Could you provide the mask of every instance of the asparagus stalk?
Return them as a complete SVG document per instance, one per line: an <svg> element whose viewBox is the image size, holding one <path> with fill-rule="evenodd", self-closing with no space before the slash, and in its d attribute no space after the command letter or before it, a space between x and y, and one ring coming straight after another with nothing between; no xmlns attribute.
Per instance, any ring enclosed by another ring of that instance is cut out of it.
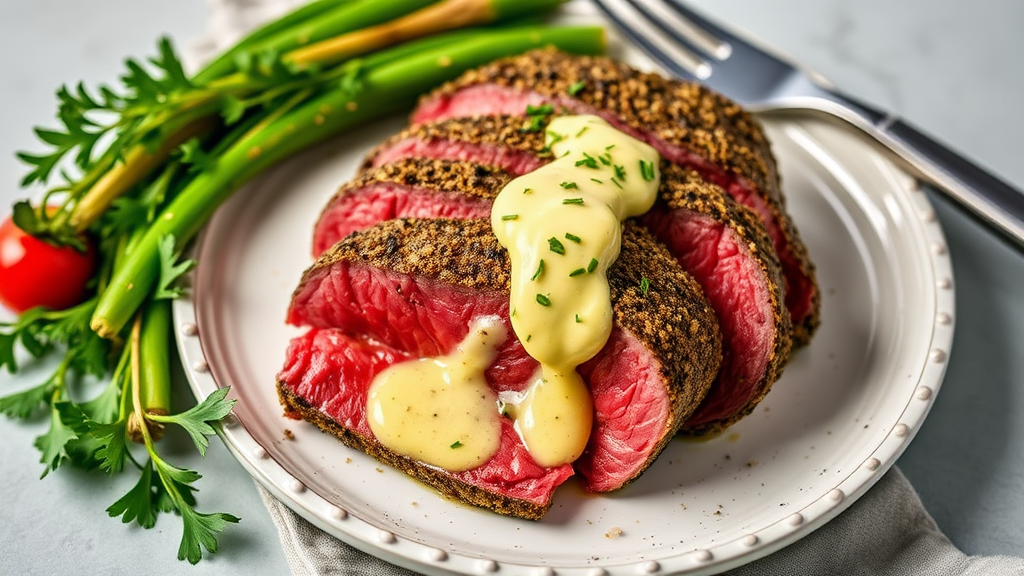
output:
<svg viewBox="0 0 1024 576"><path fill-rule="evenodd" d="M257 40L247 42L247 48L232 51L231 60L223 61L219 57L195 76L196 83L206 83L221 76L225 76L237 72L234 59L244 52L257 52L272 51L283 55L300 47L373 26L404 16L428 6L437 0L348 0L339 4L310 9L316 14L304 19L299 19L287 26L279 26L271 33L257 32Z"/></svg>
<svg viewBox="0 0 1024 576"><path fill-rule="evenodd" d="M209 116L170 132L155 152L140 144L125 153L124 161L97 178L75 207L68 222L78 234L88 228L116 198L149 175L152 169L163 161L177 145L203 130L212 130L216 107L210 107L224 94L240 95L252 90L245 75L238 73L223 75L234 69L235 59L247 51L275 50L280 51L293 50L282 57L284 61L303 66L333 64L350 57L419 37L454 28L515 18L552 9L565 0L446 0L423 9L433 0L390 0L384 3L374 0L350 0L337 6L317 2L259 30L197 74L193 80L196 84L208 83L212 90L203 98L188 104L193 113L210 108ZM315 43L307 48L297 48L309 42Z"/></svg>
<svg viewBox="0 0 1024 576"><path fill-rule="evenodd" d="M158 246L164 236L173 235L179 246L189 241L227 198L239 187L261 171L296 152L353 126L407 108L419 94L474 67L500 57L518 53L540 46L553 45L565 51L587 54L601 53L604 47L603 29L597 27L523 27L513 29L488 31L466 38L461 36L453 44L420 50L413 44L396 48L407 56L392 60L384 52L380 57L384 63L365 72L362 90L354 96L342 91L327 92L244 138L225 152L211 168L198 175L175 199L149 229L115 273L107 288L101 295L91 322L92 329L105 338L115 338L147 297L159 273Z"/></svg>
<svg viewBox="0 0 1024 576"><path fill-rule="evenodd" d="M171 328L170 300L156 300L149 302L143 311L138 339L138 408L129 415L127 430L129 437L136 442L143 442L142 426L147 426L151 437L158 441L163 435L164 425L144 417L147 415L166 415L170 413L171 372L168 356L169 337Z"/></svg>
<svg viewBox="0 0 1024 576"><path fill-rule="evenodd" d="M197 72L192 80L198 84L205 84L212 80L234 72L237 66L236 57L258 46L266 48L272 48L269 39L285 34L300 25L307 24L329 11L338 9L349 4L354 0L315 0L283 16L257 28L230 48L213 59Z"/></svg>
<svg viewBox="0 0 1024 576"><path fill-rule="evenodd" d="M81 198L70 217L69 224L79 233L83 232L106 211L114 200L148 175L153 169L164 164L172 152L181 144L193 137L203 135L217 126L216 117L204 116L186 123L177 129L173 129L168 137L154 151L141 145L130 150L125 157L123 162L115 165L107 171L93 184L88 193Z"/></svg>
<svg viewBox="0 0 1024 576"><path fill-rule="evenodd" d="M298 48L285 55L285 60L301 65L311 63L332 64L366 51L390 46L403 41L457 28L485 24L504 18L510 18L555 7L565 0L528 0L524 2L513 2L509 0L445 0L398 19L330 38L302 48Z"/></svg>
<svg viewBox="0 0 1024 576"><path fill-rule="evenodd" d="M201 71L192 81L196 84L210 83L236 91L246 89L246 76L238 73L214 80L223 71L235 72L237 58L246 51L275 50L289 50L303 43L372 26L411 12L430 4L433 0L389 0L383 3L376 0L351 0L338 4L316 3L283 20L258 31L220 58L215 59L210 68ZM199 133L198 128L209 130L216 120L217 107L211 107L221 95L220 91L214 90L205 97L189 102L185 110L191 112L190 117L200 116L199 120L182 122L181 126L168 129L156 149L152 145L137 145L125 152L123 161L98 176L75 207L68 221L76 233L82 233L120 196L132 188L165 160L180 143ZM174 118L163 118L160 122L175 122Z"/></svg>

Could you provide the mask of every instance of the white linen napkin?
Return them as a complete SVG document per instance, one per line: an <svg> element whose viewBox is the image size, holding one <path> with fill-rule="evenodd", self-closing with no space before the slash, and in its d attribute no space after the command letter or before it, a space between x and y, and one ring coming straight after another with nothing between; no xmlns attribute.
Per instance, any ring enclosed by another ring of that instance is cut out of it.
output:
<svg viewBox="0 0 1024 576"><path fill-rule="evenodd" d="M790 575L853 576L859 575L924 576L948 575L979 576L1024 576L1024 558L966 556L941 533L902 473L893 468L870 491L834 520L797 542L773 554L727 573L733 576L768 574L776 576ZM286 558L295 576L406 576L416 574L355 549L313 526L257 485L264 503L279 533ZM209 0L210 14L207 35L187 48L183 55L187 67L194 70L197 64L231 45L257 25L307 0Z"/></svg>
<svg viewBox="0 0 1024 576"><path fill-rule="evenodd" d="M1001 556L966 556L943 535L898 467L893 468L869 491L838 517L799 541L769 556L725 573L729 576L771 575L776 576L999 576L1024 576L1024 558ZM260 487L261 496L278 530L286 558L295 576L410 576L416 573L395 566L358 550L325 533L296 514Z"/></svg>

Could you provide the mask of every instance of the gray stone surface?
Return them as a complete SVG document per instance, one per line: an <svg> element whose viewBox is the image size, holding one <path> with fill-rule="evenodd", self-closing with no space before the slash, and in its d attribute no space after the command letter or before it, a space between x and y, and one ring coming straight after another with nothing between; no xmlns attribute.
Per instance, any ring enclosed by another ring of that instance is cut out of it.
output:
<svg viewBox="0 0 1024 576"><path fill-rule="evenodd" d="M1017 105L1024 90L1024 37L1018 30L1024 19L1024 4L1013 0L859 0L696 0L696 4L735 23L826 75L849 93L891 109L1023 188L1024 163L1020 162L1024 117ZM1024 257L999 243L959 212L938 200L938 213L947 233L957 280L957 329L948 375L931 414L899 464L942 530L966 553L1024 555L1024 369ZM181 525L174 518L164 517L148 532L106 517L104 509L135 480L62 470L39 481L42 468L31 440L45 429L45 422L20 423L0 418L0 575L63 574L284 574L288 571L275 530L248 475L215 440L204 462L178 437L164 445L177 464L202 470L200 508L231 511L243 520L221 537L222 551L194 568L174 560ZM181 46L205 33L207 6L200 0L162 2L155 0L1 0L0 11L0 201L5 207L24 195L16 186L24 171L12 154L35 147L31 126L51 124L54 107L53 92L62 83L83 79L92 84L115 79L125 55L151 55L157 36L167 33ZM46 373L46 366L17 376L0 373L0 394L31 383ZM184 392L176 401L181 407L191 402Z"/></svg>

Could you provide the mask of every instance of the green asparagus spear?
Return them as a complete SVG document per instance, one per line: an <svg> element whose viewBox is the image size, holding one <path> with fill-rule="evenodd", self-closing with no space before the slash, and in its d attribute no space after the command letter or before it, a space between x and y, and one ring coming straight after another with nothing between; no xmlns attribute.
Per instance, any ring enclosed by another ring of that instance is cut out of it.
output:
<svg viewBox="0 0 1024 576"><path fill-rule="evenodd" d="M594 27L526 27L517 29L488 31L447 46L417 52L412 44L399 48L410 55L367 70L362 80L363 89L355 97L344 91L328 92L287 114L234 145L213 166L196 177L164 211L114 275L107 289L100 296L90 327L103 337L113 338L121 331L147 296L158 275L158 246L164 237L173 236L181 246L190 240L213 213L236 189L261 171L296 152L355 125L407 108L419 94L469 69L502 56L518 53L537 46L553 45L570 52L593 54L603 51L603 29Z"/></svg>

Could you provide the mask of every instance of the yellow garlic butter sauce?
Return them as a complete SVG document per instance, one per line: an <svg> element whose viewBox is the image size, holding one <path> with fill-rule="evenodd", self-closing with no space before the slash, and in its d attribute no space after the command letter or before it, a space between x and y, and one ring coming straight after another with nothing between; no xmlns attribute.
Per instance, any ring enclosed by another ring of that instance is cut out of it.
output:
<svg viewBox="0 0 1024 576"><path fill-rule="evenodd" d="M368 424L379 442L398 453L453 472L472 469L490 460L500 445L502 411L510 418L534 460L543 467L571 463L581 455L592 431L593 409L590 393L576 369L600 351L611 333L613 319L606 271L620 253L622 219L645 213L654 203L659 182L658 155L653 148L617 130L595 115L555 117L547 127L547 142L556 160L507 184L495 200L490 221L498 239L510 252L512 277L510 312L512 326L528 353L540 363L540 369L523 393L504 396L500 402L483 375L496 356L496 348L509 336L497 317L478 318L454 353L440 358L425 358L393 365L380 373L370 385L367 407Z"/></svg>
<svg viewBox="0 0 1024 576"><path fill-rule="evenodd" d="M660 177L658 170L659 156L652 147L621 132L594 115L556 117L547 126L547 142L555 160L537 170L513 180L499 194L492 207L491 222L497 238L510 252L512 277L510 311L512 326L528 353L540 363L540 371L524 395L508 406L508 412L532 457L541 465L552 466L571 462L580 456L591 433L593 410L591 396L576 367L600 352L611 332L613 319L606 271L619 254L622 220L647 212L655 201Z"/></svg>
<svg viewBox="0 0 1024 576"><path fill-rule="evenodd" d="M452 354L437 358L423 358L393 365L382 371L372 382L368 393L367 416L372 433L385 446L402 455L454 472L472 469L490 460L500 446L501 422L496 393L487 385L483 372L494 360L497 347L507 339L507 331L497 316L480 317L473 323L467 336Z"/></svg>

